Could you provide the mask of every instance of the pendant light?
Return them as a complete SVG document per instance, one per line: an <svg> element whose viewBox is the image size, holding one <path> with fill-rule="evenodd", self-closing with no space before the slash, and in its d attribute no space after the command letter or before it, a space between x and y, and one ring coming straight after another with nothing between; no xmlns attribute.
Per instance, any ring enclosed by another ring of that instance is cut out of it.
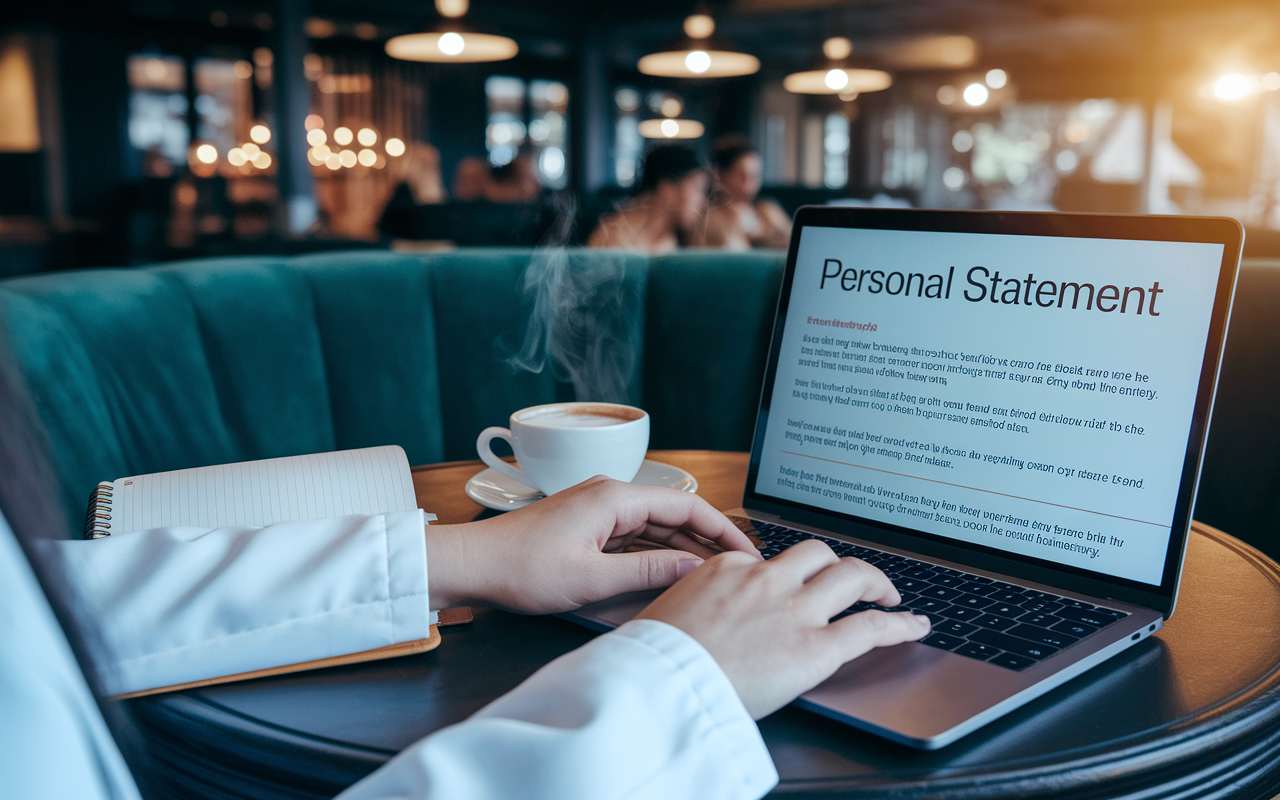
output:
<svg viewBox="0 0 1280 800"><path fill-rule="evenodd" d="M639 60L637 67L641 73L653 76L687 78L716 78L748 75L757 72L760 67L759 59L754 56L733 50L728 43L711 38L716 25L710 15L703 13L695 13L684 20L685 38L678 41L667 50L646 55Z"/></svg>
<svg viewBox="0 0 1280 800"><path fill-rule="evenodd" d="M824 68L793 73L784 78L783 87L790 92L804 94L829 94L838 95L845 100L852 100L860 93L884 90L892 85L892 76L883 70L854 66L850 58L853 49L850 41L843 37L831 37L824 42L823 49L828 61Z"/></svg>
<svg viewBox="0 0 1280 800"><path fill-rule="evenodd" d="M445 19L433 31L396 36L386 42L385 51L391 57L403 60L444 63L471 63L500 61L510 59L518 53L518 44L508 37L471 31L459 20L469 10L469 0L435 0L436 9Z"/></svg>

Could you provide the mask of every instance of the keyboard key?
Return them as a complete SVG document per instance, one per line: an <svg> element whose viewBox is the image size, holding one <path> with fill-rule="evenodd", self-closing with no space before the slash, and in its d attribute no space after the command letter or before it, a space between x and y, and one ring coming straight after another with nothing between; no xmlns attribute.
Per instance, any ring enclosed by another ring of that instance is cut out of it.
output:
<svg viewBox="0 0 1280 800"><path fill-rule="evenodd" d="M1056 598L1056 602L1057 602L1066 607L1078 608L1085 610L1093 610L1095 606L1077 600L1065 598Z"/></svg>
<svg viewBox="0 0 1280 800"><path fill-rule="evenodd" d="M966 576L937 575L931 577L929 580L932 585L958 589L967 582Z"/></svg>
<svg viewBox="0 0 1280 800"><path fill-rule="evenodd" d="M1066 647L1076 642L1078 638L1066 633L1053 631L1034 625L1021 624L1007 631L1008 634L1058 648Z"/></svg>
<svg viewBox="0 0 1280 800"><path fill-rule="evenodd" d="M1004 604L1016 605L1027 600L1020 592L1005 588L993 593L988 596L997 602Z"/></svg>
<svg viewBox="0 0 1280 800"><path fill-rule="evenodd" d="M986 608L987 613L999 615L1004 617L1015 618L1024 614L1025 610L1018 606L1010 604L997 603Z"/></svg>
<svg viewBox="0 0 1280 800"><path fill-rule="evenodd" d="M1107 615L1075 608L1062 608L1055 612L1056 617L1073 622L1078 622L1100 628L1113 623L1116 619Z"/></svg>
<svg viewBox="0 0 1280 800"><path fill-rule="evenodd" d="M893 580L895 587L902 591L920 592L927 588L928 584L923 580L916 578L906 578L899 574L899 577Z"/></svg>
<svg viewBox="0 0 1280 800"><path fill-rule="evenodd" d="M920 596L906 605L918 611L922 612L937 613L951 605L944 601L922 596Z"/></svg>
<svg viewBox="0 0 1280 800"><path fill-rule="evenodd" d="M903 571L902 576L909 578L925 578L933 574L933 570L921 565L913 566Z"/></svg>
<svg viewBox="0 0 1280 800"><path fill-rule="evenodd" d="M1109 609L1098 607L1093 607L1092 613L1104 616L1114 620L1124 619L1127 615L1126 613Z"/></svg>
<svg viewBox="0 0 1280 800"><path fill-rule="evenodd" d="M968 577L970 581L985 584L994 584L996 583L993 579L982 576L970 575Z"/></svg>
<svg viewBox="0 0 1280 800"><path fill-rule="evenodd" d="M957 587L963 591L982 596L989 596L997 591L999 588L991 584L978 583L971 580Z"/></svg>
<svg viewBox="0 0 1280 800"><path fill-rule="evenodd" d="M1049 614L1032 612L1023 615L1017 618L1020 623L1037 626L1049 627L1059 621L1059 618Z"/></svg>
<svg viewBox="0 0 1280 800"><path fill-rule="evenodd" d="M946 621L933 625L933 631L958 636L965 636L977 629L975 625L960 621L947 619Z"/></svg>
<svg viewBox="0 0 1280 800"><path fill-rule="evenodd" d="M941 615L952 619L970 621L978 618L983 615L983 611L980 609L956 606L952 605L939 611Z"/></svg>
<svg viewBox="0 0 1280 800"><path fill-rule="evenodd" d="M999 631L1003 631L1017 624L1015 620L1005 617L988 613L984 613L983 615L974 619L973 623L979 626Z"/></svg>
<svg viewBox="0 0 1280 800"><path fill-rule="evenodd" d="M1082 638L1091 634L1097 632L1098 628L1082 623L1067 621L1064 620L1050 626L1050 630L1062 632L1080 638Z"/></svg>
<svg viewBox="0 0 1280 800"><path fill-rule="evenodd" d="M1037 599L1022 603L1021 606L1026 612L1032 612L1053 613L1062 608L1061 604L1047 600L1041 600Z"/></svg>
<svg viewBox="0 0 1280 800"><path fill-rule="evenodd" d="M940 586L930 586L921 592L921 596L950 602L954 598L961 596L963 594L957 589Z"/></svg>
<svg viewBox="0 0 1280 800"><path fill-rule="evenodd" d="M973 642L967 642L954 650L955 653L980 660L986 660L1002 652L998 649L985 645Z"/></svg>
<svg viewBox="0 0 1280 800"><path fill-rule="evenodd" d="M980 629L969 635L970 640L980 643L985 644L1019 655L1038 660L1045 658L1057 652L1058 648L1040 643L1036 643L1002 633L987 629Z"/></svg>
<svg viewBox="0 0 1280 800"><path fill-rule="evenodd" d="M951 650L965 643L961 638L941 633L932 633L921 640L921 643L944 650Z"/></svg>
<svg viewBox="0 0 1280 800"><path fill-rule="evenodd" d="M1003 653L990 659L989 662L1004 667L1015 670L1020 671L1034 664L1036 660L1012 653Z"/></svg>
<svg viewBox="0 0 1280 800"><path fill-rule="evenodd" d="M993 605L993 601L985 597L968 593L966 592L959 597L950 601L955 605L964 606L974 608L984 608L988 606Z"/></svg>

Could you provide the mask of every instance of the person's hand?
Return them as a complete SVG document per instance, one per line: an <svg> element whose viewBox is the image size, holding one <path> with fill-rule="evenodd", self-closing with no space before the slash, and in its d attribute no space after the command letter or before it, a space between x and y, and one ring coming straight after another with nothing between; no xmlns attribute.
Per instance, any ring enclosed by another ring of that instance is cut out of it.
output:
<svg viewBox="0 0 1280 800"><path fill-rule="evenodd" d="M429 525L426 531L430 607L438 609L459 605L493 605L527 613L563 612L622 593L667 587L722 550L734 550L742 561L757 562L761 558L747 536L699 496L671 489L639 486L597 477L519 510L501 516L462 525ZM637 552L621 552L634 543L662 546Z"/></svg>
<svg viewBox="0 0 1280 800"><path fill-rule="evenodd" d="M872 649L920 639L930 631L928 618L905 612L864 611L827 623L833 616L859 600L890 607L898 605L901 597L883 572L856 558L838 558L826 544L811 540L798 543L766 563L737 552L717 555L660 596L637 617L664 621L688 633L712 655L733 684L749 713L758 720L830 677L840 666Z"/></svg>

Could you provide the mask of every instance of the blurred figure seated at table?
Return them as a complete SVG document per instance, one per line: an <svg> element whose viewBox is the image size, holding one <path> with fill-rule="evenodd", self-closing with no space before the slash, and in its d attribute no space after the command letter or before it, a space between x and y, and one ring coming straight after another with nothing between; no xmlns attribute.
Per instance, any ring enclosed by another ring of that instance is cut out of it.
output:
<svg viewBox="0 0 1280 800"><path fill-rule="evenodd" d="M494 203L536 203L540 198L542 187L537 175L532 158L527 154L521 153L507 163L491 170L491 178L485 192L485 198Z"/></svg>
<svg viewBox="0 0 1280 800"><path fill-rule="evenodd" d="M461 160L455 168L453 182L453 196L456 201L469 202L484 199L489 190L489 186L492 181L492 171L488 161L479 157L468 157Z"/></svg>
<svg viewBox="0 0 1280 800"><path fill-rule="evenodd" d="M378 223L379 231L385 235L400 236L406 228L405 218L417 206L442 204L448 200L441 173L439 151L433 146L424 142L411 142L406 153L399 161L401 176L383 210Z"/></svg>
<svg viewBox="0 0 1280 800"><path fill-rule="evenodd" d="M754 247L767 248L784 248L788 247L791 230L791 219L776 202L758 197L762 182L762 160L748 139L740 134L720 137L713 146L712 167L715 183L715 197L706 217L706 222L698 243L703 246L733 250L748 250Z"/></svg>
<svg viewBox="0 0 1280 800"><path fill-rule="evenodd" d="M657 146L647 153L643 163L641 180L636 196L617 212L603 215L588 241L588 247L632 249L652 254L667 253L696 240L706 212L709 177L699 157L687 146L670 144Z"/></svg>

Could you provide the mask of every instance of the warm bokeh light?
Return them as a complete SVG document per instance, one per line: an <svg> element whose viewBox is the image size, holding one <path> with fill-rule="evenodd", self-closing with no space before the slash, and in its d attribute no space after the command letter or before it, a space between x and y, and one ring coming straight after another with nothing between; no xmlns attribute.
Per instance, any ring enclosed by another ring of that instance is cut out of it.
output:
<svg viewBox="0 0 1280 800"><path fill-rule="evenodd" d="M378 138L377 133L370 128L365 127L359 130L356 136L358 142L365 147L370 147L376 143Z"/></svg>
<svg viewBox="0 0 1280 800"><path fill-rule="evenodd" d="M685 65L692 72L701 74L707 72L711 65L711 58L707 52L699 50L689 52L685 58Z"/></svg>
<svg viewBox="0 0 1280 800"><path fill-rule="evenodd" d="M249 160L253 160L261 152L261 148L257 144L250 142L241 145L241 149Z"/></svg>
<svg viewBox="0 0 1280 800"><path fill-rule="evenodd" d="M683 110L683 102L679 99L675 97L668 97L662 100L659 110L666 117L678 117Z"/></svg>
<svg viewBox="0 0 1280 800"><path fill-rule="evenodd" d="M998 89L1002 88L1007 84L1008 78L1007 74L1003 69L990 69L985 76L986 84L993 89Z"/></svg>
<svg viewBox="0 0 1280 800"><path fill-rule="evenodd" d="M824 81L827 87L835 91L843 90L849 84L849 76L844 70L836 69L832 69L827 72L825 76Z"/></svg>
<svg viewBox="0 0 1280 800"><path fill-rule="evenodd" d="M1280 73L1276 72L1269 72L1262 77L1261 83L1263 88L1268 91L1280 91Z"/></svg>
<svg viewBox="0 0 1280 800"><path fill-rule="evenodd" d="M207 144L202 144L196 148L196 157L201 163L208 164L214 164L218 159L218 151L213 145Z"/></svg>
<svg viewBox="0 0 1280 800"><path fill-rule="evenodd" d="M715 23L712 17L706 14L694 14L685 19L683 25L684 32L691 38L696 39L703 39L711 36L715 29Z"/></svg>
<svg viewBox="0 0 1280 800"><path fill-rule="evenodd" d="M341 151L339 154L340 162L343 167L354 167L358 160L357 154L351 150L347 149Z"/></svg>
<svg viewBox="0 0 1280 800"><path fill-rule="evenodd" d="M886 89L893 84L892 75L881 70L865 69L837 69L835 70L815 70L793 73L784 78L783 85L786 90L793 93L810 94L830 94L853 95L862 92L872 92Z"/></svg>
<svg viewBox="0 0 1280 800"><path fill-rule="evenodd" d="M249 159L248 157L241 148L233 148L227 152L227 160L229 164L237 167L247 163Z"/></svg>
<svg viewBox="0 0 1280 800"><path fill-rule="evenodd" d="M455 56L461 54L465 47L465 42L462 36L455 32L447 32L440 36L438 44L439 50L446 55Z"/></svg>
<svg viewBox="0 0 1280 800"><path fill-rule="evenodd" d="M318 153L319 148L312 148L307 151L307 156L309 163L313 166L321 166L324 164L325 158L321 156L319 152Z"/></svg>
<svg viewBox="0 0 1280 800"><path fill-rule="evenodd" d="M406 149L404 142L398 138L392 137L386 141L384 146L388 155L395 157L403 155Z"/></svg>
<svg viewBox="0 0 1280 800"><path fill-rule="evenodd" d="M971 132L967 130L959 130L952 136L952 146L955 151L961 153L966 153L972 150L974 143L974 138Z"/></svg>
<svg viewBox="0 0 1280 800"><path fill-rule="evenodd" d="M322 130L318 128L308 131L306 138L309 145L316 146L327 144L327 134Z"/></svg>
<svg viewBox="0 0 1280 800"><path fill-rule="evenodd" d="M844 37L838 36L826 39L823 44L823 52L826 57L833 60L838 61L848 57L852 53L853 47L851 41Z"/></svg>
<svg viewBox="0 0 1280 800"><path fill-rule="evenodd" d="M377 155L372 149L364 148L357 155L357 159L360 164L367 167L375 164L377 160Z"/></svg>
<svg viewBox="0 0 1280 800"><path fill-rule="evenodd" d="M333 135L333 140L336 144L344 146L348 145L352 142L354 137L352 131L348 128L344 126L334 130Z"/></svg>
<svg viewBox="0 0 1280 800"><path fill-rule="evenodd" d="M253 67L251 63L245 60L237 60L232 67L234 77L243 80L251 78L253 73Z"/></svg>
<svg viewBox="0 0 1280 800"><path fill-rule="evenodd" d="M1220 77L1214 85L1214 94L1219 98L1225 100L1237 100L1246 96L1249 92L1250 87L1248 78L1238 73L1232 73Z"/></svg>
<svg viewBox="0 0 1280 800"><path fill-rule="evenodd" d="M257 124L250 128L249 135L252 141L260 145L269 141L271 137L271 133L268 127L262 124Z"/></svg>
<svg viewBox="0 0 1280 800"><path fill-rule="evenodd" d="M974 107L983 105L989 99L989 93L987 87L978 83L969 84L964 90L963 97L967 104Z"/></svg>
<svg viewBox="0 0 1280 800"><path fill-rule="evenodd" d="M338 153L332 153L325 159L325 166L329 169L335 171L342 167L342 160Z"/></svg>
<svg viewBox="0 0 1280 800"><path fill-rule="evenodd" d="M702 137L705 131L703 124L694 120L665 118L645 120L639 123L638 130L642 137L653 139L689 139Z"/></svg>
<svg viewBox="0 0 1280 800"><path fill-rule="evenodd" d="M252 160L253 165L259 169L266 169L271 165L272 161L271 156L265 152L259 152Z"/></svg>
<svg viewBox="0 0 1280 800"><path fill-rule="evenodd" d="M952 166L943 171L943 182L946 187L954 191L956 191L963 187L968 177L962 168L956 166Z"/></svg>
<svg viewBox="0 0 1280 800"><path fill-rule="evenodd" d="M936 97L939 103L945 105L951 105L955 103L958 98L958 93L955 87L951 85L944 85L939 87L936 93Z"/></svg>
<svg viewBox="0 0 1280 800"><path fill-rule="evenodd" d="M435 7L438 13L447 18L457 18L465 15L469 9L469 0L435 0Z"/></svg>
<svg viewBox="0 0 1280 800"><path fill-rule="evenodd" d="M324 120L320 115L314 114L310 114L305 118L304 125L305 129L309 131L319 129L323 129L324 125Z"/></svg>

